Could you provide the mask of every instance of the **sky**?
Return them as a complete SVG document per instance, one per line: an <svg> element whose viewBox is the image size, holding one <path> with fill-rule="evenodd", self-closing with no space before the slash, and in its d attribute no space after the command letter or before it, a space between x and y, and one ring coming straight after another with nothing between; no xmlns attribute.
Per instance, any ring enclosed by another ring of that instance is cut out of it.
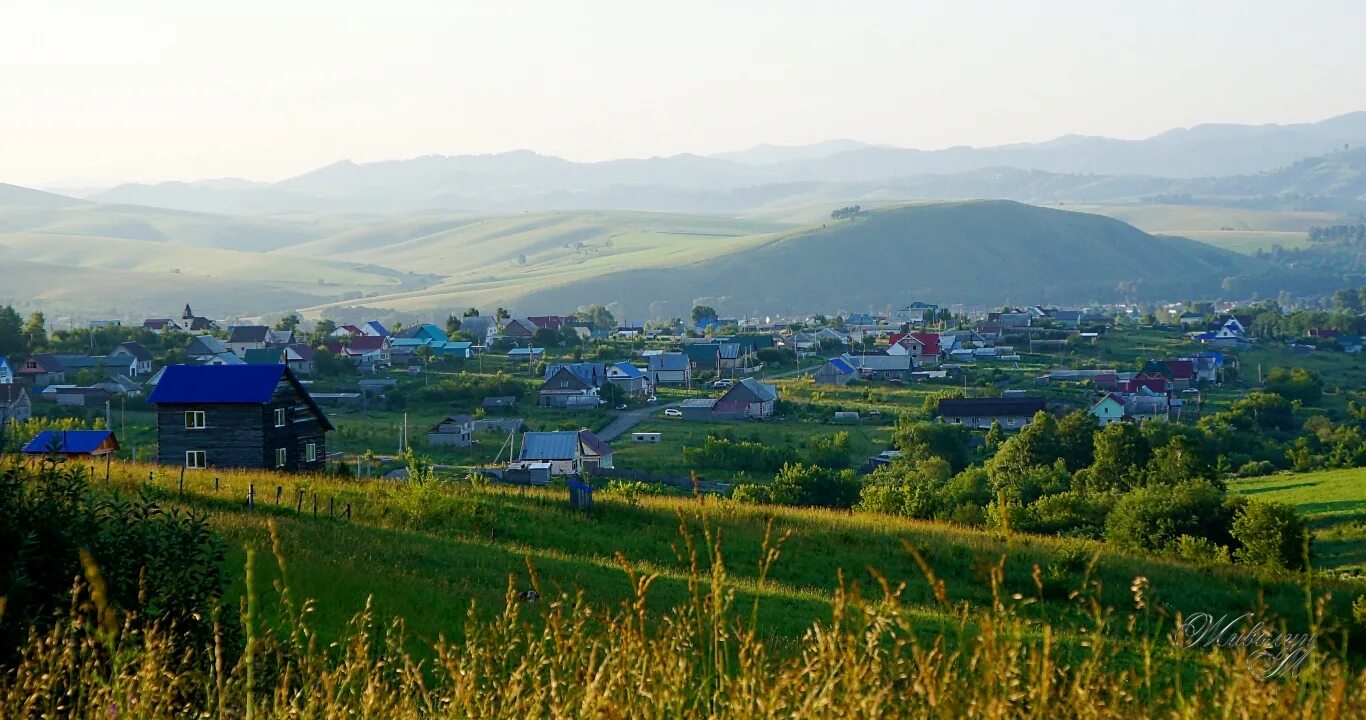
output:
<svg viewBox="0 0 1366 720"><path fill-rule="evenodd" d="M1355 1L1062 2L719 0L439 1L350 2L346 0L203 3L180 0L0 0L0 183L53 187L229 177L275 182L345 158L360 162L438 154L491 153L522 148L582 161L737 150L763 143L801 144L839 138L920 148L1040 141L1071 133L1135 139L1202 122L1303 123L1366 108L1366 54L1359 51L1366 3Z"/></svg>

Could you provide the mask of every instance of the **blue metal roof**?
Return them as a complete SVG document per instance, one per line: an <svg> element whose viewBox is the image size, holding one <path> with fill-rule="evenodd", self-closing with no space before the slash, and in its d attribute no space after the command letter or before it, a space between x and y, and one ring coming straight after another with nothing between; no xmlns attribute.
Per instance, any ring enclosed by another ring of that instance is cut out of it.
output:
<svg viewBox="0 0 1366 720"><path fill-rule="evenodd" d="M46 430L41 432L23 448L23 452L33 454L41 454L53 451L63 454L89 454L100 448L103 443L114 434L111 430ZM113 448L117 449L116 439Z"/></svg>
<svg viewBox="0 0 1366 720"><path fill-rule="evenodd" d="M148 400L154 404L199 403L240 404L264 404L269 402L286 371L286 365L231 365L211 366L169 365Z"/></svg>
<svg viewBox="0 0 1366 720"><path fill-rule="evenodd" d="M645 372L628 362L622 361L613 366L626 377L632 379L645 377Z"/></svg>
<svg viewBox="0 0 1366 720"><path fill-rule="evenodd" d="M575 431L558 431L554 432L528 432L523 435L523 443L520 454L520 460L564 460L578 458L579 450L579 433Z"/></svg>
<svg viewBox="0 0 1366 720"><path fill-rule="evenodd" d="M851 365L840 358L831 358L828 362L839 371L843 373L853 373L857 371Z"/></svg>

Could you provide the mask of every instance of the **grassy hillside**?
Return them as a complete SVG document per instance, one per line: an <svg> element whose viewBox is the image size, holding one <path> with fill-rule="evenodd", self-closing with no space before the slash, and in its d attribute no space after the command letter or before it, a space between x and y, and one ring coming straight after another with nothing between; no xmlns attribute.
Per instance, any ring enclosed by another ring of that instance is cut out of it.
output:
<svg viewBox="0 0 1366 720"><path fill-rule="evenodd" d="M583 592L590 604L607 608L630 597L632 587L623 571L622 559L639 571L659 574L649 599L652 611L673 607L687 598L688 541L697 545L705 571L708 537L719 543L729 580L741 595L742 608L757 595L763 624L777 637L795 638L813 622L827 617L842 579L877 595L878 573L894 587L905 583L902 597L931 629L947 620L923 574L902 543L917 549L947 586L950 601L981 609L992 605L991 568L1005 559L1002 594L1041 598L1029 612L1038 618L1066 618L1074 612L1067 593L1082 586L1091 560L1099 551L1092 577L1100 582L1101 600L1114 608L1132 604L1129 586L1140 575L1149 579L1154 595L1170 610L1240 611L1254 607L1261 592L1271 612L1294 623L1302 612L1303 592L1291 578L1258 577L1230 565L1198 568L1169 560L1126 555L1092 542L986 532L872 514L745 505L725 500L596 494L594 511L584 514L569 510L564 490L472 486L462 481L424 488L378 481L362 483L266 473L188 472L183 499L178 494L178 479L162 469L148 486L148 466L116 466L113 481L211 514L212 523L238 547L252 547L269 556L268 518L278 521L295 591L320 600L320 623L334 633L371 595L378 616L403 615L418 638L457 637L472 599L485 609L500 607L511 575L519 588L531 587L529 567L552 594ZM770 519L773 543L785 536L781 557L760 583L759 568ZM338 514L350 503L352 519L327 518L330 497ZM248 512L243 501L254 482L258 507ZM1334 598L1338 611L1351 600L1345 591ZM300 490L305 492L302 515L293 510ZM312 516L312 495L320 497L319 518ZM274 505L276 486L282 487L283 504Z"/></svg>
<svg viewBox="0 0 1366 720"><path fill-rule="evenodd" d="M1081 302L1119 298L1121 283L1131 283L1141 297L1199 296L1217 291L1221 280L1255 265L1253 260L1181 238L1151 236L1123 223L1095 215L1040 208L1002 200L915 205L871 212L853 221L837 222L764 240L737 253L665 272L618 273L597 279L591 286L573 286L536 292L528 301L531 305L572 306L592 299L617 301L638 315L653 301L667 301L671 313L682 315L696 298L707 298L726 312L746 313L822 306L850 311L884 307L914 297L932 297L941 303L998 304L1004 302Z"/></svg>
<svg viewBox="0 0 1366 720"><path fill-rule="evenodd" d="M1089 212L1119 219L1149 233L1179 236L1197 240L1231 251L1251 255L1260 250L1268 251L1275 246L1290 249L1308 245L1307 231L1311 227L1346 223L1350 218L1338 213L1288 210L1277 211L1193 205L1145 204L1125 205L1067 205L1066 209Z"/></svg>
<svg viewBox="0 0 1366 720"><path fill-rule="evenodd" d="M1231 491L1255 497L1276 500L1294 505L1308 518L1313 531L1317 565L1321 568L1344 571L1359 575L1366 572L1366 469L1348 469L1299 474L1281 474L1235 482L1230 487Z"/></svg>

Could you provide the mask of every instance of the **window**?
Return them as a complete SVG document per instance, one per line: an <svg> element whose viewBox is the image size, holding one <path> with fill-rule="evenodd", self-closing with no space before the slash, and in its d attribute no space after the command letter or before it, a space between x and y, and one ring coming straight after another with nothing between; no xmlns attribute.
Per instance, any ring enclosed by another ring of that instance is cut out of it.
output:
<svg viewBox="0 0 1366 720"><path fill-rule="evenodd" d="M205 411L185 411L185 429L206 429L206 416Z"/></svg>
<svg viewBox="0 0 1366 720"><path fill-rule="evenodd" d="M316 443L310 442L305 445L305 457L307 462L315 462L317 459L317 448Z"/></svg>
<svg viewBox="0 0 1366 720"><path fill-rule="evenodd" d="M274 419L275 427L284 427L286 423L286 408L278 408L274 410Z"/></svg>
<svg viewBox="0 0 1366 720"><path fill-rule="evenodd" d="M287 460L287 452L286 448L278 448L275 452L275 467L280 468L285 467Z"/></svg>
<svg viewBox="0 0 1366 720"><path fill-rule="evenodd" d="M185 467L190 468L207 468L206 457L206 452L201 450L195 450L185 452Z"/></svg>

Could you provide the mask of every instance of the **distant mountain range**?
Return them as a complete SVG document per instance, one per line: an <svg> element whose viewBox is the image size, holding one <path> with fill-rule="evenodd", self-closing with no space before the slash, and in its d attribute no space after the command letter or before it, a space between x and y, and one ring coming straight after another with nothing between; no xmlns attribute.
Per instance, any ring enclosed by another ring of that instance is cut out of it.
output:
<svg viewBox="0 0 1366 720"><path fill-rule="evenodd" d="M1044 143L923 150L873 146L846 139L795 147L761 146L742 152L579 163L523 150L491 155L432 156L362 164L343 161L276 183L224 180L120 186L91 195L88 199L213 213L256 214L331 212L409 212L421 210L488 212L595 209L734 214L822 202L1006 197L1027 202L1128 202L1152 196L1220 198L1243 206L1320 208L1353 211L1366 207L1361 188L1364 155L1355 148L1366 146L1366 112L1357 112L1314 123L1254 126L1220 124L1173 130L1139 141L1069 135Z"/></svg>

